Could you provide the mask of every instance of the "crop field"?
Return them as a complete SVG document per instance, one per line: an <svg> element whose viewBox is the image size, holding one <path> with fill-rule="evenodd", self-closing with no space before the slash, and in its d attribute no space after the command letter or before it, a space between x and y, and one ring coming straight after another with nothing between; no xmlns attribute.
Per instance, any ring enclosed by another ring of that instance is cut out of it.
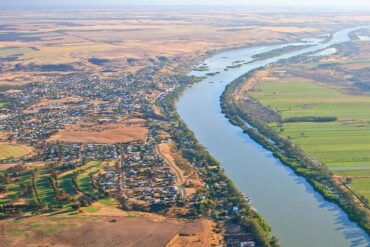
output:
<svg viewBox="0 0 370 247"><path fill-rule="evenodd" d="M31 151L32 150L28 147L19 145L3 144L0 144L0 159L17 158L24 156L30 153Z"/></svg>
<svg viewBox="0 0 370 247"><path fill-rule="evenodd" d="M284 136L290 139L315 159L325 163L334 174L338 175L351 177L352 181L349 186L359 195L363 196L370 200L370 96L361 96L349 95L339 92L338 90L314 83L296 81L298 82L286 82L258 83L255 89L250 93L251 97L255 98L265 106L272 108L277 112L285 119L296 117L333 117L338 118L334 121L326 122L303 122L275 123L271 124L274 128Z"/></svg>

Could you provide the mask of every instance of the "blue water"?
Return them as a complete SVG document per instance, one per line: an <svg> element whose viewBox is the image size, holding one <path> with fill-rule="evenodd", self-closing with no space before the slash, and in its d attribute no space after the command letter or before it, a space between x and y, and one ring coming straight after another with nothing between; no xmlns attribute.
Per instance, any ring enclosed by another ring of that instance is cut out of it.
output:
<svg viewBox="0 0 370 247"><path fill-rule="evenodd" d="M195 134L197 138L220 163L239 190L251 198L254 206L272 226L272 233L279 238L282 245L288 247L325 247L370 246L369 236L360 228L349 220L344 212L337 206L324 200L303 178L295 175L292 170L281 164L271 153L252 140L249 136L242 133L241 129L230 124L221 112L220 103L220 97L227 84L251 70L287 58L323 49L338 43L350 41L348 34L355 29L344 29L334 34L331 40L325 43L317 40L314 46L261 61L252 62L252 55L283 47L282 45L251 47L224 52L211 57L204 61L208 66L210 70L206 72L192 72L191 74L201 76L211 72L221 72L218 74L207 78L187 89L177 104L177 110L184 121ZM228 66L232 65L236 60L243 60L248 63L239 68L224 70Z"/></svg>

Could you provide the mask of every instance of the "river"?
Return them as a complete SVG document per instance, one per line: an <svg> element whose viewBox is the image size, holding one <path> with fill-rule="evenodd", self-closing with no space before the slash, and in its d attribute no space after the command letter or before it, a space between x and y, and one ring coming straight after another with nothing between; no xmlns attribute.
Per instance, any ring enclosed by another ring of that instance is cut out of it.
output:
<svg viewBox="0 0 370 247"><path fill-rule="evenodd" d="M287 45L260 46L243 48L228 51L217 54L203 61L209 67L209 71L193 71L191 75L202 76L208 73L219 72L188 88L177 102L177 110L183 120L194 133L200 143L206 147L212 156L218 160L226 173L240 191L244 193L251 199L254 206L272 226L272 234L278 237L282 245L286 247L327 247L370 246L370 238L362 229L348 219L346 215L338 206L323 199L321 195L314 191L311 185L307 183L305 179L294 174L291 169L285 166L268 151L254 141L239 128L230 124L221 112L220 97L227 84L251 70L280 60L323 49L335 44L350 41L348 33L359 28L347 28L333 34L330 41L324 41L317 39L308 39L303 42L309 42L313 46L267 59L253 62L252 55L280 48ZM244 60L243 67L224 69L228 66L232 66L238 60Z"/></svg>

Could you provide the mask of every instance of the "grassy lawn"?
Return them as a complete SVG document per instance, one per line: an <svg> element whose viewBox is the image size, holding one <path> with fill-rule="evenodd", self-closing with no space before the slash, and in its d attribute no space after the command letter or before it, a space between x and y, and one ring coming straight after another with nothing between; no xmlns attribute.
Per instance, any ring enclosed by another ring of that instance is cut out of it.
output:
<svg viewBox="0 0 370 247"><path fill-rule="evenodd" d="M101 163L96 163L95 166L90 167L85 170L77 177L78 183L81 189L84 193L93 193L94 191L90 177L92 175L96 173L101 169L109 163L106 162L99 162Z"/></svg>
<svg viewBox="0 0 370 247"><path fill-rule="evenodd" d="M316 68L322 65L329 65L335 63L343 65L349 65L353 64L358 65L366 65L370 64L370 60L366 59L351 59L349 60L337 60L333 62L318 62L310 63L309 66L315 68Z"/></svg>
<svg viewBox="0 0 370 247"><path fill-rule="evenodd" d="M91 207L87 207L83 208L83 212L90 213L98 212L100 209L101 208L95 208L97 207L89 206Z"/></svg>
<svg viewBox="0 0 370 247"><path fill-rule="evenodd" d="M356 193L365 197L368 199L370 198L370 178L352 178L352 182L351 182L350 186L352 190L356 191Z"/></svg>
<svg viewBox="0 0 370 247"><path fill-rule="evenodd" d="M117 201L116 201L112 199L102 199L98 201L106 206L112 207L117 205Z"/></svg>
<svg viewBox="0 0 370 247"><path fill-rule="evenodd" d="M91 161L89 162L88 162L84 165L73 170L69 171L66 172L59 175L60 185L61 188L67 193L71 195L73 195L77 194L77 190L76 192L72 183L72 179L74 172L81 171L83 171L91 169L97 166L100 162L98 161ZM88 189L88 184L85 180L84 185L86 187L81 187L81 189ZM92 190L89 190L89 192L92 192Z"/></svg>
<svg viewBox="0 0 370 247"><path fill-rule="evenodd" d="M72 181L73 173L71 172L60 177L59 180L60 181L59 184L60 184L59 186L67 193L71 195L73 195L77 194L77 192L74 187L72 183Z"/></svg>
<svg viewBox="0 0 370 247"><path fill-rule="evenodd" d="M7 190L7 191L0 199L0 205L6 204L11 202L13 200L18 198L19 186L16 184L11 184L6 186Z"/></svg>
<svg viewBox="0 0 370 247"><path fill-rule="evenodd" d="M90 178L91 175L96 173L105 166L109 164L108 162L95 161L91 161L73 170L67 171L58 175L59 184L59 188L63 189L67 193L73 196L78 194L73 185L72 180L75 172L79 171L80 173L77 179L79 186L84 193L97 194L98 192L93 189ZM58 210L54 209L53 213L58 214L60 213L71 212L71 205L67 202L63 203L63 205L58 201L50 179L50 175L47 168L41 168L36 178L36 187L41 201L47 206L63 206ZM7 192L0 194L0 205L16 202L19 199L24 199L28 200L32 199L32 195L29 195L29 198L19 198L20 184L23 183L31 185L32 178L31 174L33 169L28 169L27 171L21 172L8 183L6 184ZM105 199L100 202L107 206L116 206L115 202L108 199ZM87 211L92 212L96 209L88 207ZM7 171L3 170L0 174L3 174Z"/></svg>
<svg viewBox="0 0 370 247"><path fill-rule="evenodd" d="M10 203L14 200L18 199L19 197L20 187L20 183L26 183L30 184L31 182L31 175L28 174L30 173L26 173L22 175L21 175L16 178L18 182L14 183L12 182L6 185L7 191L7 192L5 195L5 196L0 197L0 205ZM28 198L26 199L31 199L29 198Z"/></svg>
<svg viewBox="0 0 370 247"><path fill-rule="evenodd" d="M347 95L336 90L322 85L306 82L257 83L256 89L250 92L251 97L255 98L265 106L267 106L278 112L284 119L292 117L337 117L337 121L331 122L303 122L285 123L281 125L274 123L271 126L298 145L315 159L319 160L327 165L336 175L349 176L354 178L351 186L356 193L366 196L370 201L370 106L370 97L364 96ZM355 176L360 176L365 177L358 180Z"/></svg>
<svg viewBox="0 0 370 247"><path fill-rule="evenodd" d="M53 205L57 204L56 195L54 191L51 183L49 178L49 174L43 173L37 178L36 184L40 198L46 205Z"/></svg>
<svg viewBox="0 0 370 247"><path fill-rule="evenodd" d="M30 148L29 148L25 146L16 145L6 144L0 144L0 159L17 158L26 155L30 152Z"/></svg>

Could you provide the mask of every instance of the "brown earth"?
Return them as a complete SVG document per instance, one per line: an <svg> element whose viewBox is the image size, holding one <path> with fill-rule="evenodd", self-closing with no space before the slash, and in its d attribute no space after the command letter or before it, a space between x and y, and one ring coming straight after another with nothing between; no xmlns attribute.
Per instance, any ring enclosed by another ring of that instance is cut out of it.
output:
<svg viewBox="0 0 370 247"><path fill-rule="evenodd" d="M221 246L222 241L222 237L214 232L215 224L214 222L207 220L203 220L197 223L188 224L183 227L178 234L177 233L165 247L196 247L217 246Z"/></svg>
<svg viewBox="0 0 370 247"><path fill-rule="evenodd" d="M148 130L144 127L138 126L126 126L119 124L111 124L107 125L104 125L87 128L82 128L79 126L70 126L56 134L51 137L48 141L57 141L73 143L98 143L107 144L126 143L130 142L139 141L145 142Z"/></svg>
<svg viewBox="0 0 370 247"><path fill-rule="evenodd" d="M0 58L10 58L4 62L0 79L0 85L20 85L36 81L41 82L48 81L48 77L72 73L76 71L109 75L111 72L104 72L107 68L112 69L113 73L117 71L133 72L153 62L159 62L159 57L174 58L185 57L198 58L204 55L208 51L266 43L280 43L318 34L327 33L337 29L337 26L350 20L369 21L370 16L359 13L355 15L345 14L331 15L329 20L325 15L314 15L310 16L285 9L281 10L232 9L228 8L192 11L164 9L160 11L144 9L122 9L113 11L101 10L76 10L74 15L66 11L58 11L46 13L34 11L0 11L0 23L12 23L13 33L22 35L23 39L0 40ZM38 65L49 65L51 64L67 64L73 66L74 70L58 71L39 69ZM109 60L102 65L90 63L89 58L100 58ZM314 21L307 23L307 17ZM15 65L23 65L19 68L15 69ZM280 11L290 14L282 15ZM18 19L13 19L16 14ZM61 23L61 19L67 20Z"/></svg>
<svg viewBox="0 0 370 247"><path fill-rule="evenodd" d="M52 108L61 107L67 103L76 103L81 101L81 98L75 97L64 97L66 98L56 99L43 99L31 105L24 110L24 113L35 113L39 112L42 109L48 108L48 109Z"/></svg>
<svg viewBox="0 0 370 247"><path fill-rule="evenodd" d="M165 161L176 175L176 186L178 186L182 195L188 199L189 197L197 192L197 189L203 188L204 184L192 165L177 152L173 142L169 142L167 143L162 143L157 145L157 152L163 157Z"/></svg>
<svg viewBox="0 0 370 247"><path fill-rule="evenodd" d="M165 161L175 173L176 175L177 186L181 186L184 184L185 180L184 171L178 167L178 166L174 157L172 150L171 144L167 143L162 143L157 145L157 150L160 155L165 159Z"/></svg>
<svg viewBox="0 0 370 247"><path fill-rule="evenodd" d="M38 162L31 162L21 163L22 167L23 166L28 168L37 167L41 167L45 166L45 163L40 161L36 161ZM14 167L20 164L20 163L8 163L4 164L0 164L0 170L5 170L9 168Z"/></svg>
<svg viewBox="0 0 370 247"><path fill-rule="evenodd" d="M188 223L170 220L158 217L135 216L131 217L103 216L86 216L76 215L74 216L37 216L26 218L7 220L0 223L0 228L3 240L0 243L0 247L17 246L90 246L97 247L104 246L161 247L171 243L167 246L211 246L212 243L221 243L221 237L214 233L214 223L205 220Z"/></svg>

